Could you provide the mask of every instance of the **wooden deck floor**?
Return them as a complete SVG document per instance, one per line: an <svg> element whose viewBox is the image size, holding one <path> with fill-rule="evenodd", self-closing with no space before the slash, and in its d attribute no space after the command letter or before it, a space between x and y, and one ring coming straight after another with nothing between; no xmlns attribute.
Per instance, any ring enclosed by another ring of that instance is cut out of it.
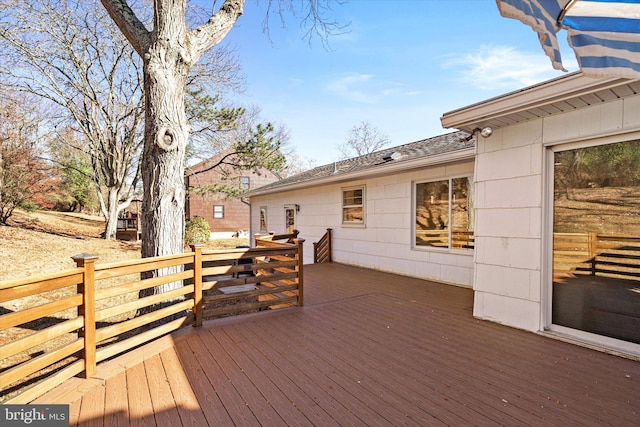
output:
<svg viewBox="0 0 640 427"><path fill-rule="evenodd" d="M471 290L335 264L305 266L305 307L218 320L164 339L102 366L94 380L74 379L33 403L70 403L71 425L115 426L119 425L268 426L293 425L397 425L620 426L640 426L640 362L606 354L493 323L473 319Z"/></svg>

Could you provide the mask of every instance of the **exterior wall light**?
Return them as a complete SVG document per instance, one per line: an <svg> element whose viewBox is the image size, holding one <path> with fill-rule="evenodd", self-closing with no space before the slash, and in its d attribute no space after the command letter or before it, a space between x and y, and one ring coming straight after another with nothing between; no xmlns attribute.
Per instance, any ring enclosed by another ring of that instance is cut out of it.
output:
<svg viewBox="0 0 640 427"><path fill-rule="evenodd" d="M488 127L480 128L474 128L466 138L462 139L461 138L461 142L467 142L474 138L475 135L479 133L483 138L488 138L493 134L493 130L492 128L487 126Z"/></svg>
<svg viewBox="0 0 640 427"><path fill-rule="evenodd" d="M485 127L481 130L480 131L480 135L485 138L489 138L493 133L493 129L490 127Z"/></svg>

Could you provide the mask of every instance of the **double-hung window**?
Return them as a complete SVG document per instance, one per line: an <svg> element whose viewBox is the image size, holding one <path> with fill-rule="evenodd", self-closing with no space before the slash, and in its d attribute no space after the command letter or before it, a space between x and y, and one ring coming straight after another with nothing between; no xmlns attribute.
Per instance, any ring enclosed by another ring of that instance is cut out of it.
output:
<svg viewBox="0 0 640 427"><path fill-rule="evenodd" d="M246 176L240 176L239 179L239 189L242 190L249 190L250 188L250 177Z"/></svg>
<svg viewBox="0 0 640 427"><path fill-rule="evenodd" d="M214 205L213 208L213 218L216 219L223 219L224 217L224 205Z"/></svg>
<svg viewBox="0 0 640 427"><path fill-rule="evenodd" d="M353 224L364 225L364 186L359 187L354 187L342 189L342 224Z"/></svg>
<svg viewBox="0 0 640 427"><path fill-rule="evenodd" d="M474 247L473 224L473 181L471 177L461 177L427 182L417 182L414 186L415 225L414 230L414 248L437 248L470 250Z"/></svg>

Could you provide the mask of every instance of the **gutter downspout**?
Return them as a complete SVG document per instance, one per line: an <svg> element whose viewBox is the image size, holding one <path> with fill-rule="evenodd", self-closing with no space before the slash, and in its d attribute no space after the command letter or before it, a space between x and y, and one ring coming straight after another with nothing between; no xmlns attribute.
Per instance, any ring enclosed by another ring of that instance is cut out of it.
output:
<svg viewBox="0 0 640 427"><path fill-rule="evenodd" d="M256 244L250 240L254 239L253 238L252 225L252 213L253 215L252 209L252 205L250 201L250 197L244 197L240 196L240 201L248 206L249 206L249 235L250 239L249 246L252 247Z"/></svg>

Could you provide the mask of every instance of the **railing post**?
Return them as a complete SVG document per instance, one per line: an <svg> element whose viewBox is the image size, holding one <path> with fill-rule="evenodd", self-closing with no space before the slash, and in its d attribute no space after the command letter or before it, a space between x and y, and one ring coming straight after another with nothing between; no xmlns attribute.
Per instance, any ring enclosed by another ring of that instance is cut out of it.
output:
<svg viewBox="0 0 640 427"><path fill-rule="evenodd" d="M193 292L194 304L193 308L194 318L193 326L196 327L202 326L203 317L202 302L203 295L202 282L202 252L203 244L192 244L190 247L194 253L193 266L193 274L194 294Z"/></svg>
<svg viewBox="0 0 640 427"><path fill-rule="evenodd" d="M95 375L97 362L96 355L95 287L95 263L99 256L84 253L71 257L75 262L77 267L84 268L83 278L83 282L77 285L77 292L83 294L83 303L78 309L78 315L83 316L84 322L83 328L79 331L78 335L84 339L83 357L85 364L84 377L89 378Z"/></svg>
<svg viewBox="0 0 640 427"><path fill-rule="evenodd" d="M331 228L327 228L327 248L328 258L328 262L332 262L332 242L331 238L332 230Z"/></svg>
<svg viewBox="0 0 640 427"><path fill-rule="evenodd" d="M295 267L298 277L298 306L304 306L304 292L303 269L303 244L305 241L305 239L297 238L292 242L297 245L297 253L296 258L297 262L296 269Z"/></svg>

